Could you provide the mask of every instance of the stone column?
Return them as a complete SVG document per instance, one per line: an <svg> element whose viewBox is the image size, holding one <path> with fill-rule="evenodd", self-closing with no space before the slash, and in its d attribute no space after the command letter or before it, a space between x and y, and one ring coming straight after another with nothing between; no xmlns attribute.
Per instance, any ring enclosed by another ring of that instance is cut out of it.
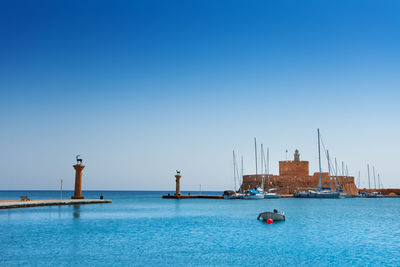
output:
<svg viewBox="0 0 400 267"><path fill-rule="evenodd" d="M85 198L81 195L82 191L82 170L83 170L85 166L83 165L77 164L73 166L76 171L75 178L75 189L74 196L70 197L73 199L83 199Z"/></svg>
<svg viewBox="0 0 400 267"><path fill-rule="evenodd" d="M180 189L180 180L182 176L180 174L176 174L175 176L176 180L176 191L175 196L181 196Z"/></svg>

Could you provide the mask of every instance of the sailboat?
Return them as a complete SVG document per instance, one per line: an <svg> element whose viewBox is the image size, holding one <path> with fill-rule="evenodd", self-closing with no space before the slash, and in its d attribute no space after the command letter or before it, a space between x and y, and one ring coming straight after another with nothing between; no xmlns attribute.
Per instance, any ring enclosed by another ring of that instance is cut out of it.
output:
<svg viewBox="0 0 400 267"><path fill-rule="evenodd" d="M319 164L319 182L316 191L312 190L310 190L307 192L295 192L294 197L299 198L341 198L340 192L336 191L331 191L331 188L322 188L322 172L321 163L320 142L320 133L319 129L317 130L318 134L318 144Z"/></svg>
<svg viewBox="0 0 400 267"><path fill-rule="evenodd" d="M376 191L372 191L374 192L368 191L370 192L364 192L364 197L369 198L378 198L385 197L380 193L382 192ZM374 186L374 190L376 190L376 181L375 172L375 168L373 165ZM368 174L369 186L369 190L371 190L370 180L369 165L367 165L368 167ZM379 181L378 179L378 184L379 182L380 178L378 174Z"/></svg>
<svg viewBox="0 0 400 267"><path fill-rule="evenodd" d="M264 193L264 198L269 199L274 199L279 198L282 196L280 195L275 192L272 192L278 189L274 188L270 188L272 189L268 189L268 191Z"/></svg>
<svg viewBox="0 0 400 267"><path fill-rule="evenodd" d="M266 166L264 166L266 171L267 179L268 189L267 192L264 192L264 198L269 199L273 199L280 198L281 196L275 192L272 192L276 190L275 188L269 188L270 187L269 172L269 148L267 148L267 155ZM264 163L265 165L265 161L264 159ZM264 156L264 153L263 154Z"/></svg>
<svg viewBox="0 0 400 267"><path fill-rule="evenodd" d="M264 181L264 176L262 176L263 181L261 187L257 187L253 189L246 191L243 197L245 199L264 199L264 191L263 187ZM256 181L258 176L257 161L257 149L256 138L254 138L255 146L255 158L256 176Z"/></svg>
<svg viewBox="0 0 400 267"><path fill-rule="evenodd" d="M238 180L240 185L240 183L238 175L237 163L236 160L235 151L233 151L233 170L234 176L233 174L234 182L234 190L228 190L224 191L224 199L239 199L243 198L243 194L241 193L240 192L240 188L238 193L236 190L236 180ZM243 159L242 161L242 166L243 164Z"/></svg>

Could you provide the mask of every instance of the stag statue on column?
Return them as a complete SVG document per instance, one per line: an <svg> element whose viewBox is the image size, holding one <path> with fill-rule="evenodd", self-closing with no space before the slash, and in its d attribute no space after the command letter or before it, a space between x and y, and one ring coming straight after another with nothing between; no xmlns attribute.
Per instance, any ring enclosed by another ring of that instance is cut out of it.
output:
<svg viewBox="0 0 400 267"><path fill-rule="evenodd" d="M81 165L82 163L82 158L81 160L80 155L77 155L76 157L77 165Z"/></svg>

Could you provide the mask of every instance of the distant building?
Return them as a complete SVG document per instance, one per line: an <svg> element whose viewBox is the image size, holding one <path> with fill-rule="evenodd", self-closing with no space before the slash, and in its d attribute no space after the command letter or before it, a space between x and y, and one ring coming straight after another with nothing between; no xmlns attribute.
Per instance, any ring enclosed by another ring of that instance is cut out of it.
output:
<svg viewBox="0 0 400 267"><path fill-rule="evenodd" d="M300 152L296 149L293 161L279 161L279 175L268 174L270 175L261 174L257 175L253 174L243 176L243 183L240 187L244 190L260 186L261 186L263 176L265 180L265 189L272 188L276 188L278 193L283 194L292 194L296 191L303 191L307 188L315 188L318 186L319 176L319 172L316 172L312 175L309 174L309 161L300 161ZM346 177L338 176L339 184L339 190L344 182L344 192L353 194L357 194L358 190L354 182L354 177L352 176ZM329 174L326 172L322 172L322 187L330 187L329 182ZM336 190L335 182L332 179L331 184L332 190Z"/></svg>

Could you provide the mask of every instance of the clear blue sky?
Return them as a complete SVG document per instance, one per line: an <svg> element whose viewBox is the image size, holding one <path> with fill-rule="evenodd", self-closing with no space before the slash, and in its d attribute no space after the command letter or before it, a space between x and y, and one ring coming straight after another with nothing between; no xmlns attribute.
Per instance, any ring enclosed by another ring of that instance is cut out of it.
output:
<svg viewBox="0 0 400 267"><path fill-rule="evenodd" d="M333 156L349 165L350 174L356 175L361 169L363 184L366 184L366 164L376 165L385 186L400 187L399 160L400 104L400 1L393 1L161 1L0 1L0 189L57 189L60 177L64 178L66 188L73 189L74 173L72 166L76 154L81 154L87 166L84 172L84 189L115 189L138 190L174 189L174 170L179 169L183 171L182 186L183 190L197 190L201 183L203 190L221 190L233 187L231 149L244 156L246 173L254 172L253 136L270 148L273 174L278 172L278 160L285 159L285 150L300 149L302 160L310 160L310 173L317 170L316 128L320 127L325 142Z"/></svg>

